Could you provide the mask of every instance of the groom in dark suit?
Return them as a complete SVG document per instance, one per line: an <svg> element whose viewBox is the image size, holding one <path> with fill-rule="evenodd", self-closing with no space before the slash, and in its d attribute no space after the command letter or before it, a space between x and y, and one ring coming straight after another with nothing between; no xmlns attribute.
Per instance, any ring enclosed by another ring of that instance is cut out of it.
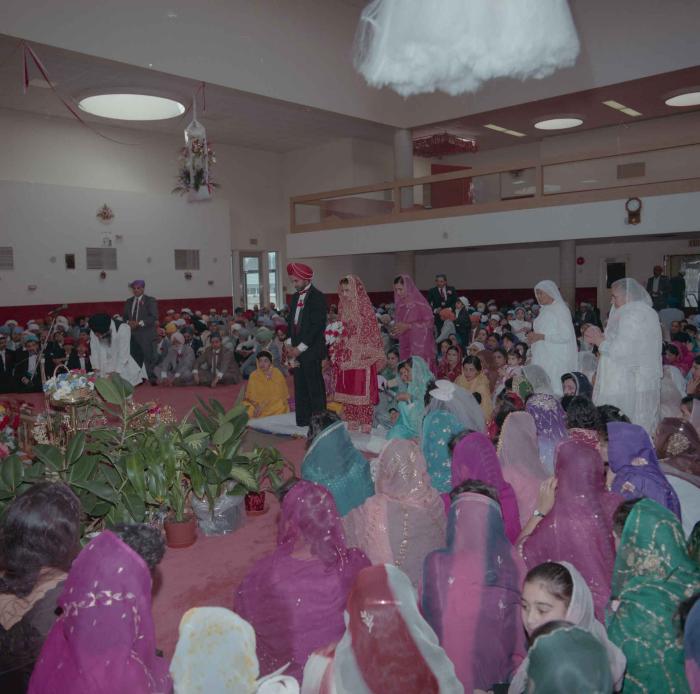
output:
<svg viewBox="0 0 700 694"><path fill-rule="evenodd" d="M447 284L447 275L438 273L435 277L436 286L430 289L428 293L428 302L433 310L436 326L439 333L443 322L439 315L441 310L445 308L451 308L454 312L457 299L457 293L454 287Z"/></svg>
<svg viewBox="0 0 700 694"><path fill-rule="evenodd" d="M322 373L321 363L325 356L325 335L327 308L324 294L311 284L313 271L309 266L299 263L288 263L287 272L296 291L291 300L288 328L291 344L288 354L299 363L294 369L294 378L296 413L296 425L301 426L309 425L311 415L326 408L325 386Z"/></svg>

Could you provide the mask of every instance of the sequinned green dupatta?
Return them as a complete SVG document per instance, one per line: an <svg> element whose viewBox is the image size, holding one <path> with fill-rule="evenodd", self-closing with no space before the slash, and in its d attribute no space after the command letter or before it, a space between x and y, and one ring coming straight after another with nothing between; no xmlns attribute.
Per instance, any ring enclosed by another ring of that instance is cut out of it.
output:
<svg viewBox="0 0 700 694"><path fill-rule="evenodd" d="M689 691L684 669L683 642L674 616L680 602L700 590L700 568L688 555L681 523L674 514L650 499L643 499L634 506L625 524L616 560L613 579L613 601L619 601L619 607L608 616L608 633L610 640L621 648L627 658L628 667L624 682L624 694L670 692L681 694Z"/></svg>

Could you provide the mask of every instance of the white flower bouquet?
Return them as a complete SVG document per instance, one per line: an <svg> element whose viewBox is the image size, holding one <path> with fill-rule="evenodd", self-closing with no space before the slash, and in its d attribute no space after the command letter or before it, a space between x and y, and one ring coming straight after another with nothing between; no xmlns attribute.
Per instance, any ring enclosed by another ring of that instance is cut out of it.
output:
<svg viewBox="0 0 700 694"><path fill-rule="evenodd" d="M330 347L335 344L342 335L344 331L344 327L342 321L336 321L327 325L325 332L325 339L326 345Z"/></svg>
<svg viewBox="0 0 700 694"><path fill-rule="evenodd" d="M72 371L58 373L44 383L43 389L54 401L62 403L76 403L87 399L91 397L94 391L94 382L96 378L94 373L85 373L78 371Z"/></svg>

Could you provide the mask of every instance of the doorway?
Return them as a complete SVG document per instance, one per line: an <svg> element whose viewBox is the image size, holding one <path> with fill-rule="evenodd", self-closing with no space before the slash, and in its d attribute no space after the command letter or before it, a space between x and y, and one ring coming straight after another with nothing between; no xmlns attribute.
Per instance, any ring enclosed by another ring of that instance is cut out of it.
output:
<svg viewBox="0 0 700 694"><path fill-rule="evenodd" d="M700 254L694 254L692 255L674 255L668 256L666 266L670 277L676 277L680 272L684 272L685 290L685 299L683 308L695 308L699 306L700 280Z"/></svg>
<svg viewBox="0 0 700 694"><path fill-rule="evenodd" d="M262 256L262 252L241 252L240 260L241 276L241 285L243 302L245 310L252 310L256 307L260 307L265 301L265 295L263 277Z"/></svg>

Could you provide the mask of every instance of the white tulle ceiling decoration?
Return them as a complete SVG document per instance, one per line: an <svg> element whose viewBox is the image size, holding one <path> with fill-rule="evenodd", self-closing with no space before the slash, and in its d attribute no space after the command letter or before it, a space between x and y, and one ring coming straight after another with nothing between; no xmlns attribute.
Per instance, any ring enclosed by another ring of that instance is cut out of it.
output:
<svg viewBox="0 0 700 694"><path fill-rule="evenodd" d="M440 90L452 95L476 91L484 81L502 77L525 79L546 77L558 69L573 66L581 48L567 0L374 0L363 11L357 33L355 49L355 67L373 87L388 86L404 96Z"/></svg>

